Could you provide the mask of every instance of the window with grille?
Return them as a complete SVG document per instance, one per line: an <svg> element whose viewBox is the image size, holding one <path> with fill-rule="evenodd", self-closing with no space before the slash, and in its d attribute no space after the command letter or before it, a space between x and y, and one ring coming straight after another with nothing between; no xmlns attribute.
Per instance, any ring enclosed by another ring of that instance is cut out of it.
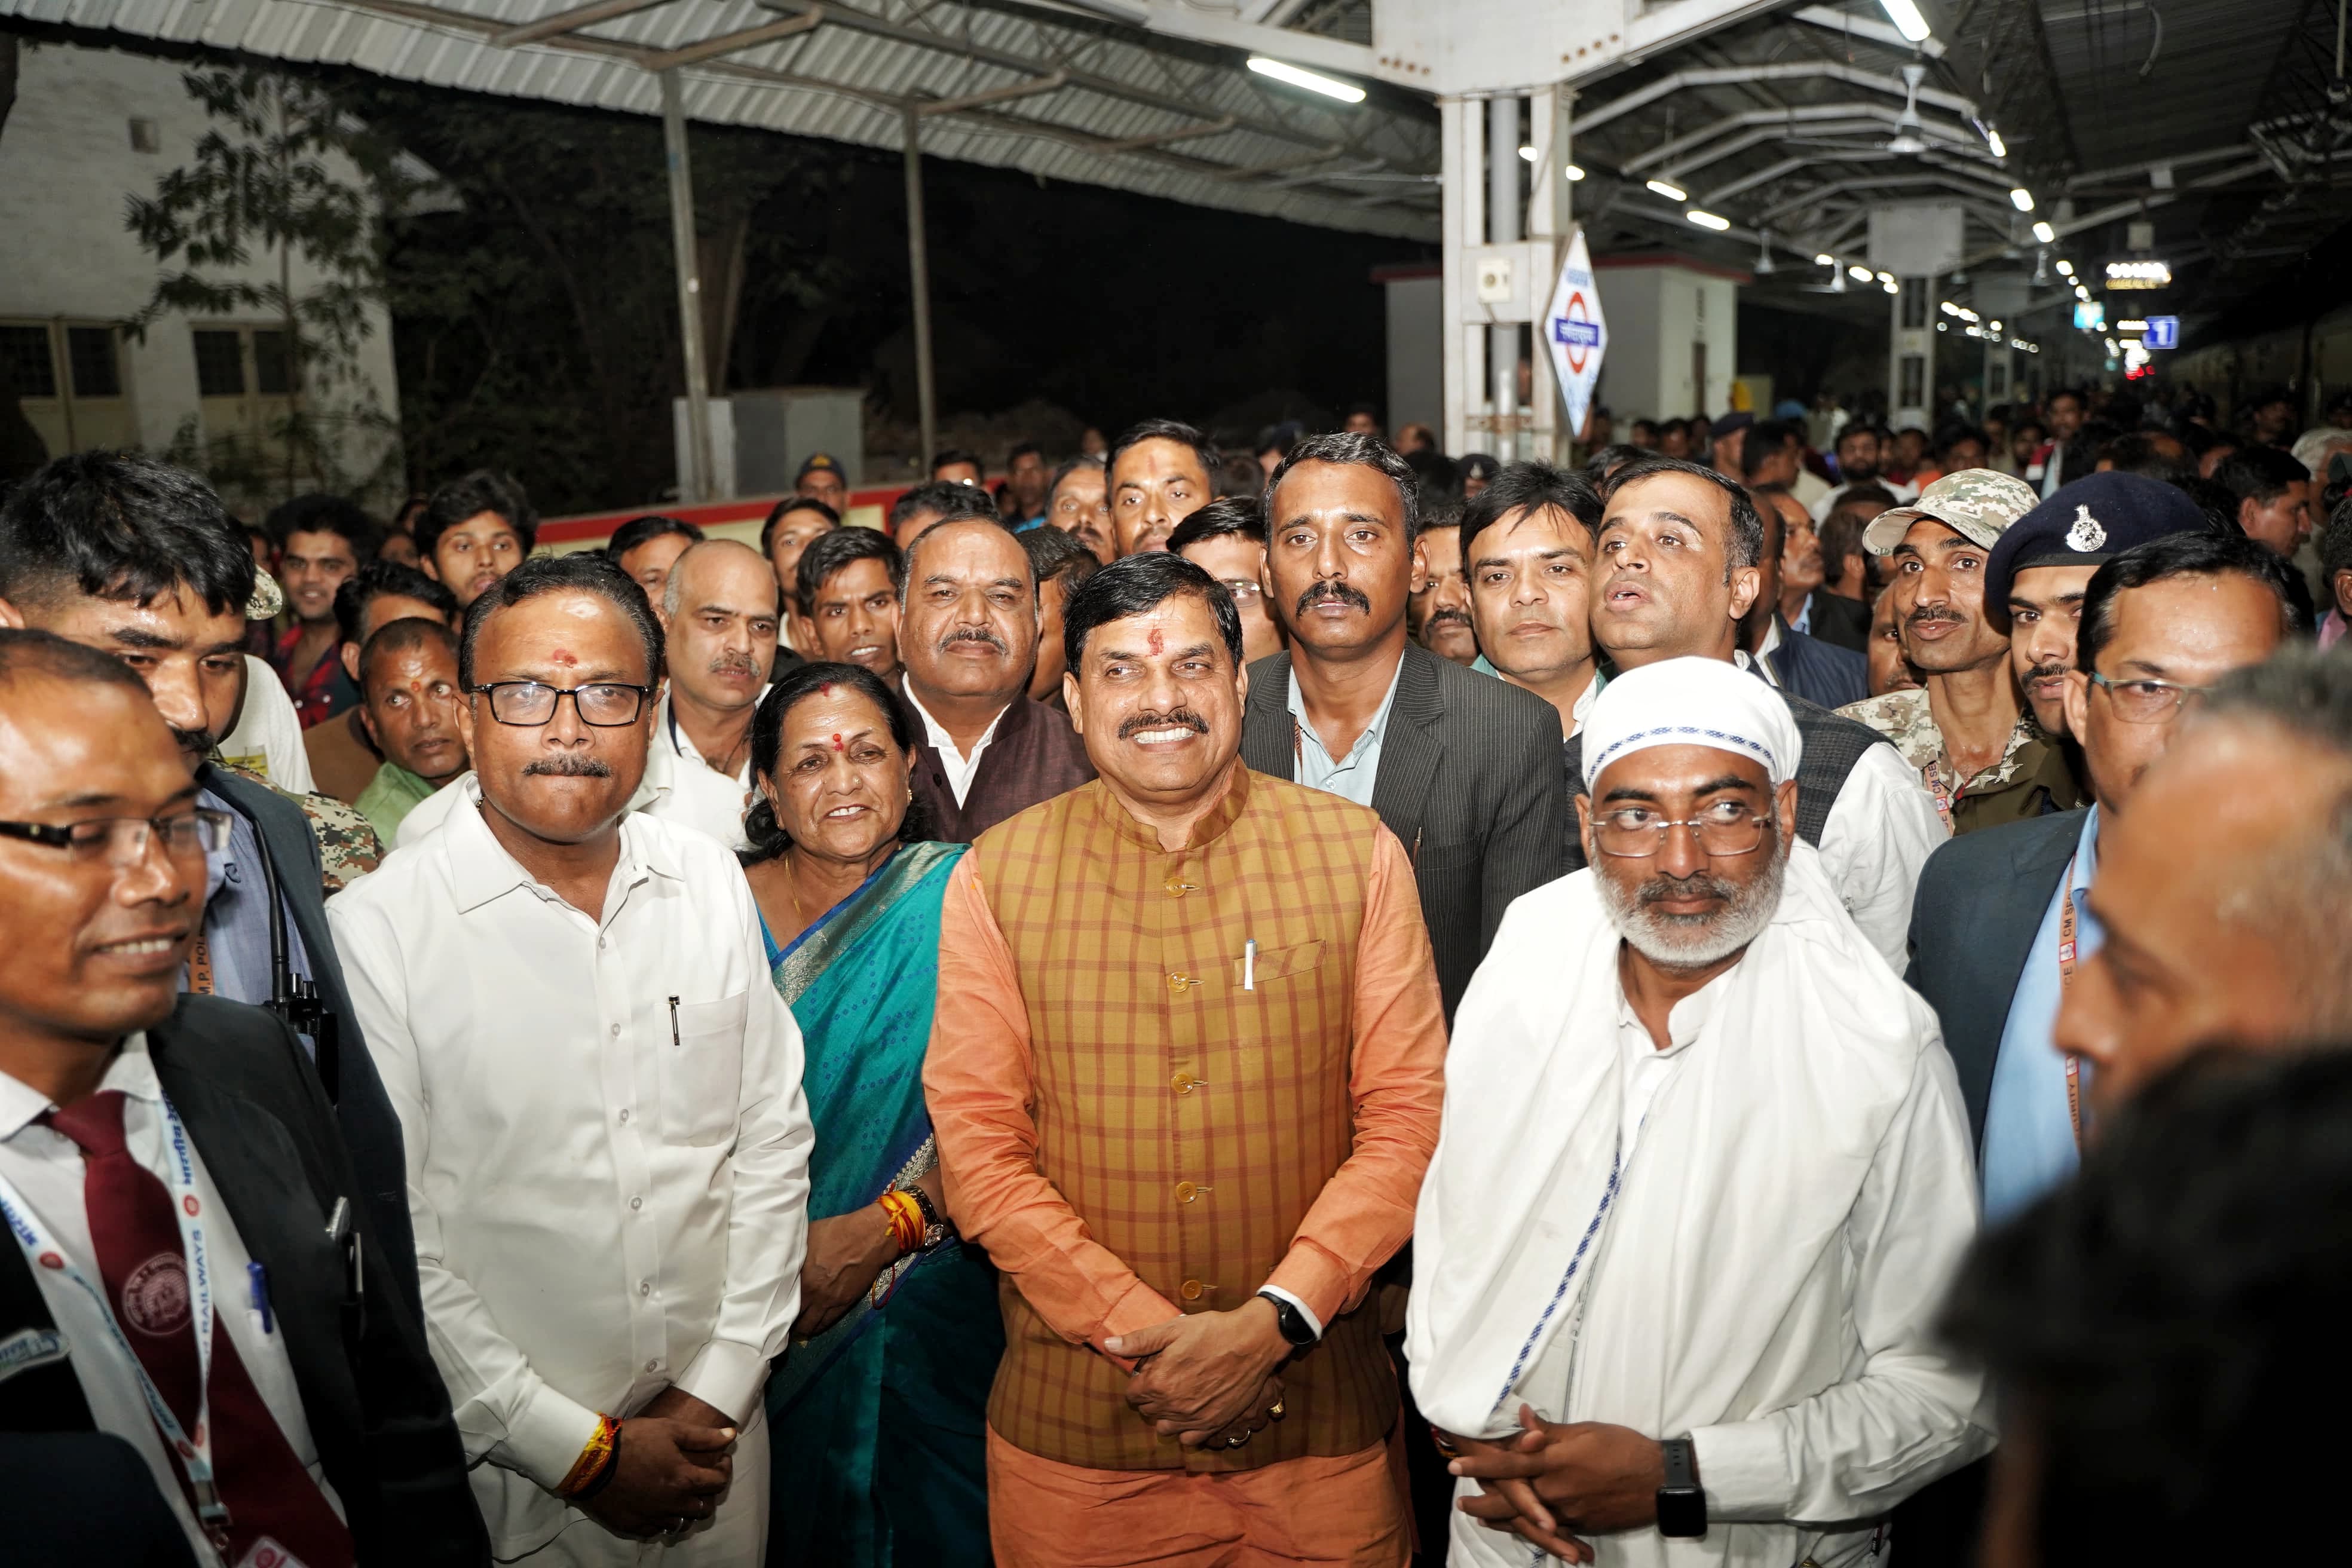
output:
<svg viewBox="0 0 2352 1568"><path fill-rule="evenodd" d="M46 326L0 326L0 363L5 364L9 384L17 396L30 398L55 398L58 393L48 330Z"/></svg>
<svg viewBox="0 0 2352 1568"><path fill-rule="evenodd" d="M68 354L74 396L80 398L115 398L123 395L114 329L109 327L76 326L68 328Z"/></svg>
<svg viewBox="0 0 2352 1568"><path fill-rule="evenodd" d="M198 330L194 334L199 391L203 397L243 396L246 391L240 333L235 330Z"/></svg>

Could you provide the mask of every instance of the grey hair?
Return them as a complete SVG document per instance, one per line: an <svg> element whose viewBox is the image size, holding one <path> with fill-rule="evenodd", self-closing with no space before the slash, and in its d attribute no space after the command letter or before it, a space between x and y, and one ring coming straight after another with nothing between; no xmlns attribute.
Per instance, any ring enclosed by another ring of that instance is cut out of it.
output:
<svg viewBox="0 0 2352 1568"><path fill-rule="evenodd" d="M2289 914L2267 908L2262 918L2282 939L2302 947L2305 1022L2315 1037L2352 1037L2352 965L2344 961L2345 932L2352 928L2352 787L2317 804L2313 831L2284 848L2261 882L2288 893ZM2232 671L2219 682L2196 720L2200 726L2233 722L2272 725L2352 765L2352 654L2341 648L2324 653L2308 642L2284 644L2264 663Z"/></svg>

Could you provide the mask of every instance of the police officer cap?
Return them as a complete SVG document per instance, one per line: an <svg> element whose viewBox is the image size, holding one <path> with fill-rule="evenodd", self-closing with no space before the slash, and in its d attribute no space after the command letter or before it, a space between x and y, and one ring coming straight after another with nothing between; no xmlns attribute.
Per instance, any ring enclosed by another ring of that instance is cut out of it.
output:
<svg viewBox="0 0 2352 1568"><path fill-rule="evenodd" d="M2020 518L1991 547L1986 567L1985 605L1997 625L2007 622L2010 589L2018 572L2043 566L2096 566L2145 542L2176 533L2214 531L2212 523L2189 494L2170 483L2123 472L2098 472L2064 485Z"/></svg>

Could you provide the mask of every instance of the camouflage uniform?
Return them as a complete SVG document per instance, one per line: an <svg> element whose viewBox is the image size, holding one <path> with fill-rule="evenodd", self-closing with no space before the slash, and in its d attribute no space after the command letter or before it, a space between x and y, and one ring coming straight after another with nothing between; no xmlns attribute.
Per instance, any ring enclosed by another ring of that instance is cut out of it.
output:
<svg viewBox="0 0 2352 1568"><path fill-rule="evenodd" d="M385 852L375 829L355 807L328 795L287 791L270 783L262 773L226 762L215 755L215 762L248 781L264 785L301 810L318 847L320 858L324 896L331 897L379 866Z"/></svg>
<svg viewBox="0 0 2352 1568"><path fill-rule="evenodd" d="M2061 745L2039 728L2029 711L2021 714L2000 760L1969 779L1959 779L1932 711L1928 694L1923 688L1891 692L1839 709L1840 715L1854 719L1886 736L1906 763L1919 771L1948 826L1955 834L2076 807L2085 803Z"/></svg>

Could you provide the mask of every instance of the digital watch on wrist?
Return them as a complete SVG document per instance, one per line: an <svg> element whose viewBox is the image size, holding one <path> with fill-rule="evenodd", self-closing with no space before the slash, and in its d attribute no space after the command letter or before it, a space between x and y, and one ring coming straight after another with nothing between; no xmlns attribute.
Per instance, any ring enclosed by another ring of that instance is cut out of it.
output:
<svg viewBox="0 0 2352 1568"><path fill-rule="evenodd" d="M1315 1330L1303 1312L1294 1303L1271 1291L1262 1290L1257 1294L1276 1309L1278 1331L1285 1341L1293 1347L1303 1348L1316 1344L1318 1337Z"/></svg>
<svg viewBox="0 0 2352 1568"><path fill-rule="evenodd" d="M1693 1444L1689 1438L1672 1438L1660 1443L1664 1458L1664 1481L1655 1493L1656 1527L1663 1537L1693 1539L1704 1537L1706 1528L1706 1496L1699 1483Z"/></svg>

